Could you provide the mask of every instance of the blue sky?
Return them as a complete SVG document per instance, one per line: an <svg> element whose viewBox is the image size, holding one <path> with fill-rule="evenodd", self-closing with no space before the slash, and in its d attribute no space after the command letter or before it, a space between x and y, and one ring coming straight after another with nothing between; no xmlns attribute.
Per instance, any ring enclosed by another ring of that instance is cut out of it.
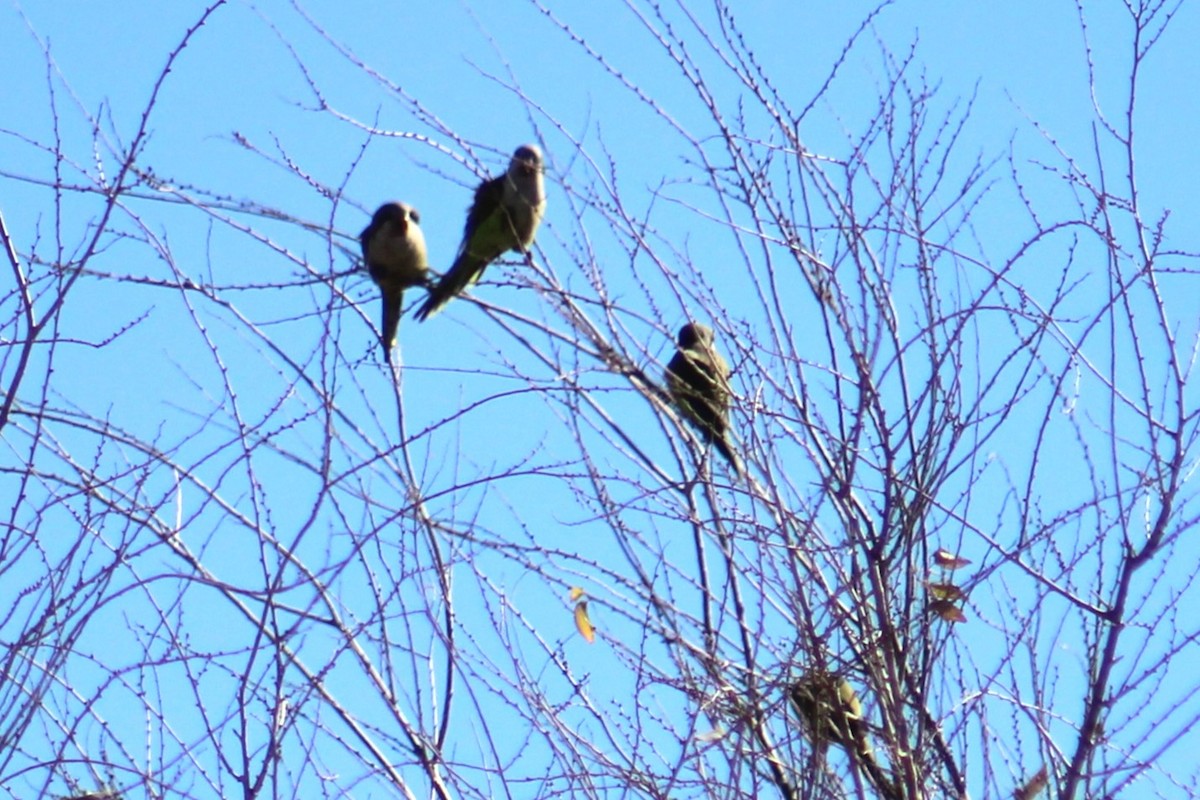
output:
<svg viewBox="0 0 1200 800"><path fill-rule="evenodd" d="M688 316L718 320L718 343L735 368L735 429L748 441L755 402L775 391L761 374L800 374L794 358L747 343L770 340L748 272L763 265L741 212L725 212L693 163L699 151L720 156L710 117L692 87L627 4L469 4L312 3L220 6L190 40L160 88L139 162L165 184L126 197L88 277L73 290L55 331L64 341L34 358L44 382L22 388L22 401L80 410L159 448L189 476L64 424L53 435L75 463L92 463L124 488L136 486L231 594L198 579L181 554L142 532L96 524L97 556L78 562L83 582L129 541L129 565L80 644L79 683L137 664L145 651L170 659L179 630L195 652L223 654L193 672L164 670L161 706L180 739L207 755L192 695L172 688L194 681L214 718L231 712L230 685L239 668L270 675L251 651L234 596L253 605L276 574L291 645L331 675L341 701L398 753L404 743L354 657L319 619L374 620L381 606L390 624L363 637L414 718L430 729L444 666L432 556L408 499L411 481L448 534L441 555L453 562L462 661L451 738L458 778L486 797L503 762L511 796L535 796L550 756L544 743L513 732L482 743L480 721L506 719L516 685L539 685L573 728L608 755L638 750L632 731L654 731L655 750L629 759L666 770L710 722L669 686L671 658L638 585L643 574L680 614L700 614L688 510L588 406L572 407L567 389L575 380L669 472L689 463L676 430L627 383L536 326L572 335L514 264L492 267L474 295L529 317L528 324L459 300L426 324L402 320L399 380L377 356L377 291L357 268L357 235L378 203L397 198L417 205L435 270L451 263L474 185L502 169L515 145L536 140L548 153L549 211L535 258L565 287L594 300L593 271L603 277L626 354L655 377L671 354L673 331ZM938 3L911 1L884 7L799 125L808 151L841 160L873 117L892 65L915 55L906 75L938 89L928 113L957 119L975 98L948 171L957 178L977 160L990 166L979 206L963 224L963 256L1000 263L1032 230L1008 182L1010 157L1028 192L1053 213L1088 203L1056 173L1066 152L1095 180L1096 140L1115 187L1126 164L1096 125L1079 16L1072 2ZM20 3L0 9L0 68L7 77L0 137L0 210L23 259L70 263L89 238L104 198L67 192L56 214L52 156L40 146L62 137L67 184L117 172L113 154L132 139L164 64L204 5ZM1074 542L1108 521L1070 515L1082 498L1112 490L1113 476L1084 474L1079 457L1107 421L1103 382L1086 372L1078 397L1046 381L1030 394L1040 399L951 480L936 532L992 576L965 632L945 645L965 675L962 703L993 692L1000 649L987 642L989 631L1020 639L1004 612L1031 589L987 541L1011 541L1033 439L1048 417L1042 465L1030 519L1056 519ZM1137 164L1145 220L1170 210L1167 245L1196 252L1186 220L1197 218L1200 62L1193 55L1200 11L1185 3L1140 75ZM808 105L873 5L854 2L816 6L766 0L738 4L738 25L780 95L794 110ZM1082 280L1059 312L1067 327L1093 313L1104 286L1102 254L1084 243L1069 269L1057 239L1017 263L1011 277L1046 305L1064 271ZM1121 3L1088 5L1087 28L1101 114L1121 125L1131 44ZM1082 636L1051 596L1027 637L1043 645L1042 673L1013 680L1044 689L1076 715ZM1040 763L1026 717L994 752L970 744L974 796L1009 790ZM819 305L808 296L787 307L817 412L838 419ZM338 746L315 740L325 763L279 780L279 795L314 796L322 770L361 779L360 796L388 796L379 775L358 775ZM746 93L694 30L684 38L724 116L734 120ZM791 598L762 578L763 662L787 661ZM1182 257L1163 281L1179 342L1196 337L1194 264ZM44 754L31 745L0 774L12 797L67 788L33 763ZM767 536L737 540L749 577L787 572ZM602 640L589 647L574 633L566 589L586 587ZM742 534L773 523L743 495L723 490L719 506ZM796 466L783 480L827 526L811 468ZM109 685L104 715L117 730L146 724ZM908 335L920 316L902 268L893 302ZM315 722L329 713L291 673L284 693ZM619 530L586 492L590 467L621 509ZM66 500L47 504L48 528L72 532L83 515ZM220 796L185 760L164 759L196 796ZM978 764L998 751L1012 782L984 786ZM997 328L975 330L978 363L989 367L989 339L1012 335L997 314ZM945 278L949 295L978 288L985 273L966 268ZM560 18L629 83L624 88L553 21ZM1072 385L1068 361L1054 349L1037 368ZM750 109L744 130L778 145L766 116ZM4 463L19 466L31 445L9 430ZM644 220L651 255L612 221ZM57 286L45 266L35 270L43 311ZM308 575L265 545L267 533L312 569ZM829 232L806 243L830 260L841 252ZM779 463L806 463L802 447L779 445ZM71 460L39 449L37 461L57 473ZM1196 775L1177 748L1162 767ZM208 297L179 288L178 276L213 287ZM1082 560L1102 573L1112 557L1090 551ZM692 31L684 12L669 6L674 31ZM34 584L37 561L26 560L14 574ZM709 31L718 24L707 4L695 18ZM1069 422L1047 410L1080 403ZM1150 737L1177 735L1179 715ZM15 517L34 528L33 501ZM804 749L777 724L790 754ZM603 325L603 305L583 304ZM954 192L948 180L930 206ZM754 780L730 766L743 789ZM655 113L630 87L660 104Z"/></svg>

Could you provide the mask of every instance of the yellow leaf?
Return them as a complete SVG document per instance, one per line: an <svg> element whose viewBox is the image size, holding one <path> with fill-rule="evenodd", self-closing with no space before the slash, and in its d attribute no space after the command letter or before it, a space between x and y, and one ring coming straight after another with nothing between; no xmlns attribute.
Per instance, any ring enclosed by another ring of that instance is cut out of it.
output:
<svg viewBox="0 0 1200 800"><path fill-rule="evenodd" d="M585 591L580 587L570 587L569 594L570 601L574 602L579 600L585 596Z"/></svg>
<svg viewBox="0 0 1200 800"><path fill-rule="evenodd" d="M952 553L944 548L939 548L934 555L934 563L943 568L952 570L964 567L972 563L969 559L963 558Z"/></svg>
<svg viewBox="0 0 1200 800"><path fill-rule="evenodd" d="M937 615L944 621L959 623L966 622L967 618L960 608L952 602L948 600L934 600L929 603L928 608L931 612Z"/></svg>
<svg viewBox="0 0 1200 800"><path fill-rule="evenodd" d="M1031 800L1044 789L1048 784L1048 769L1044 766L1023 786L1019 787L1014 791L1013 796L1016 800Z"/></svg>
<svg viewBox="0 0 1200 800"><path fill-rule="evenodd" d="M595 629L590 621L587 610L587 601L581 601L576 605L574 613L574 618L576 626L579 632L588 643L593 643L595 638Z"/></svg>
<svg viewBox="0 0 1200 800"><path fill-rule="evenodd" d="M931 595L936 599L955 601L960 600L964 598L964 594L960 588L951 583L941 583L931 582L926 584Z"/></svg>

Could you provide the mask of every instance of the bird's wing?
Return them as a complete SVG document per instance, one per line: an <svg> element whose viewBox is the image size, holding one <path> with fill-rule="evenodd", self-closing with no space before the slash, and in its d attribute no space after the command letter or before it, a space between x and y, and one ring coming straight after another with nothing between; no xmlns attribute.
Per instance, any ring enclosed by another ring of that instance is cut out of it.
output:
<svg viewBox="0 0 1200 800"><path fill-rule="evenodd" d="M363 255L364 261L367 259L370 239L374 235L375 229L374 221L365 227L360 234L359 240Z"/></svg>
<svg viewBox="0 0 1200 800"><path fill-rule="evenodd" d="M478 186L465 223L462 241L459 250L460 255L465 252L475 235L479 230L497 210L501 208L504 201L505 175L484 181Z"/></svg>
<svg viewBox="0 0 1200 800"><path fill-rule="evenodd" d="M416 313L418 320L426 320L467 287L477 281L488 264L507 248L497 242L503 239L502 211L505 178L502 176L484 181L478 186L464 226L463 236L454 264L430 290L429 296Z"/></svg>
<svg viewBox="0 0 1200 800"><path fill-rule="evenodd" d="M678 351L667 366L668 386L687 417L700 428L706 440L711 441L737 474L742 472L741 463L728 437L728 400L730 396L728 381L728 368L721 356L711 349L702 346Z"/></svg>
<svg viewBox="0 0 1200 800"><path fill-rule="evenodd" d="M709 399L723 409L726 404L729 394L728 369L720 355L709 348L698 347L683 352L695 378L690 382Z"/></svg>
<svg viewBox="0 0 1200 800"><path fill-rule="evenodd" d="M714 366L700 353L694 350L679 350L669 363L667 369L668 382L673 393L690 417L709 433L722 434L724 430L724 403Z"/></svg>

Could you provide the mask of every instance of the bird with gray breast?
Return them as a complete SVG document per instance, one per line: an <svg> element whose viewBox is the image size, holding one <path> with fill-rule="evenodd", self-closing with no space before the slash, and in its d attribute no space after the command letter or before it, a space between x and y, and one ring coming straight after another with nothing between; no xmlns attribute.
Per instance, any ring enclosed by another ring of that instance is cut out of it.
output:
<svg viewBox="0 0 1200 800"><path fill-rule="evenodd" d="M404 289L411 286L424 284L427 280L427 255L425 242L419 223L420 216L416 209L404 203L391 202L381 205L375 212L370 223L360 234L363 256L372 280L379 286L382 294L382 318L381 337L386 359L396 340Z"/></svg>
<svg viewBox="0 0 1200 800"><path fill-rule="evenodd" d="M668 390L673 400L689 421L699 429L705 441L711 442L727 461L736 473L741 474L741 465L729 438L728 410L731 393L729 385L730 368L715 348L713 329L700 323L688 322L678 332L678 348L665 370Z"/></svg>
<svg viewBox="0 0 1200 800"><path fill-rule="evenodd" d="M485 181L477 189L469 211L457 257L450 270L441 277L416 315L419 320L425 320L478 279L490 263L509 250L526 253L532 245L546 207L542 151L535 145L525 144L516 149L505 174Z"/></svg>

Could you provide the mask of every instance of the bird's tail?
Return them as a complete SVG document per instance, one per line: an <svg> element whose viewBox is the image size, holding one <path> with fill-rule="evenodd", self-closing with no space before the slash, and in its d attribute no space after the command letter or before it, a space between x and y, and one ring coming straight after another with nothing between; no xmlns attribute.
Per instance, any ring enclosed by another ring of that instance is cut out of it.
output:
<svg viewBox="0 0 1200 800"><path fill-rule="evenodd" d="M712 441L715 447L721 454L729 464L736 476L740 476L744 473L740 460L727 436L720 435L712 437Z"/></svg>
<svg viewBox="0 0 1200 800"><path fill-rule="evenodd" d="M451 269L442 276L439 281L430 288L428 297L416 313L416 319L423 321L438 312L443 306L477 280L490 260L475 256L468 252L463 252L456 260Z"/></svg>
<svg viewBox="0 0 1200 800"><path fill-rule="evenodd" d="M903 800L899 787L894 780L876 760L871 752L868 750L862 753L858 753L855 757L867 776L868 781L872 784L884 800Z"/></svg>
<svg viewBox="0 0 1200 800"><path fill-rule="evenodd" d="M381 341L384 349L385 359L389 356L391 349L395 346L401 313L403 294L402 289L391 289L385 288L382 293L382 316Z"/></svg>
<svg viewBox="0 0 1200 800"><path fill-rule="evenodd" d="M874 787L882 800L904 800L899 787L894 778L888 772L876 759L866 734L866 728L851 728L858 733L852 737L853 747L849 741L841 743L850 756L851 762L859 767L869 783Z"/></svg>

